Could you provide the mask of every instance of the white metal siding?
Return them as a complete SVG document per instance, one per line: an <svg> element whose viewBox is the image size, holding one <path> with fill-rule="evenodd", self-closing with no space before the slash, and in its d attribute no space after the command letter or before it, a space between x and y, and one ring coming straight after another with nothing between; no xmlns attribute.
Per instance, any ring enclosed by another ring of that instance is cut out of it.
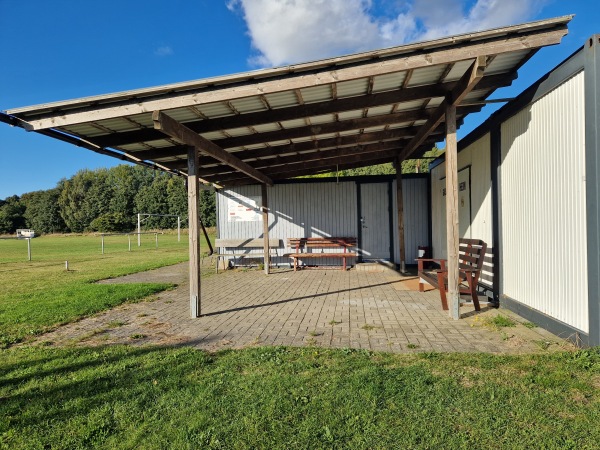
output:
<svg viewBox="0 0 600 450"><path fill-rule="evenodd" d="M461 151L458 155L458 170L470 166L471 188L471 224L461 224L460 229L462 230L461 237L469 237L475 239L480 239L487 243L488 247L492 247L492 207L491 184L490 137L489 133ZM438 258L446 258L447 250L446 233L445 198L442 194L445 184L445 162L432 170L431 182L432 186L432 235L433 257Z"/></svg>
<svg viewBox="0 0 600 450"><path fill-rule="evenodd" d="M296 237L343 236L358 237L357 189L355 181L334 183L330 182L317 183L279 184L268 188L268 197L270 211L269 218L270 228L269 237L281 239L284 246L288 237ZM413 264L417 256L417 247L428 243L428 223L427 178L411 178L403 180L403 191L405 219L406 264ZM217 221L218 237L226 239L251 238L262 238L262 222L228 222L227 201L232 196L260 198L260 186L252 185L217 191ZM392 212L394 237L395 262L399 264L398 234L396 204L396 187L394 182L392 187L393 197ZM320 263L339 265L339 258L331 261L320 261ZM278 250L279 256L292 250L283 247ZM278 258L279 263L288 263L290 258ZM389 198L385 189L385 201ZM263 253L260 249L254 253ZM382 183L387 187L387 182Z"/></svg>
<svg viewBox="0 0 600 450"><path fill-rule="evenodd" d="M405 263L409 265L414 264L418 254L418 246L427 246L429 241L429 222L427 178L404 178L402 182L403 193L405 249L406 255ZM398 221L396 205L397 193L395 180L392 187L393 197L392 215L393 219L394 241L394 254L395 262L399 264L400 260L398 237Z"/></svg>
<svg viewBox="0 0 600 450"><path fill-rule="evenodd" d="M360 187L361 240L359 252L364 260L391 260L390 247L392 243L390 220L391 208L389 194L390 183L363 183Z"/></svg>
<svg viewBox="0 0 600 450"><path fill-rule="evenodd" d="M501 230L503 278L502 291L505 295L587 333L588 327L585 164L584 76L581 72L502 124L502 157L500 198L502 211Z"/></svg>
<svg viewBox="0 0 600 450"><path fill-rule="evenodd" d="M333 236L344 237L357 237L357 213L356 184L352 182L332 183L281 184L268 188L269 218L269 238L277 238L282 240L282 247L278 250L278 254L289 253L292 249L285 247L287 238L296 237L329 237ZM220 191L217 197L218 209L218 233L220 238L230 239L245 238L262 238L262 222L227 222L227 201L230 196L260 197L260 186L253 185ZM339 265L340 259L319 259L319 264ZM275 263L289 263L289 258L280 257ZM262 253L262 250L255 250L254 253Z"/></svg>

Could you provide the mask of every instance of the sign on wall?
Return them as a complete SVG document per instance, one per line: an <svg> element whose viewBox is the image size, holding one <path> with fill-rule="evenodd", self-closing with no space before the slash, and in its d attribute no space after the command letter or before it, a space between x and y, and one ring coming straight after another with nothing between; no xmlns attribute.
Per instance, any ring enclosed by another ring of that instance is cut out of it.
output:
<svg viewBox="0 0 600 450"><path fill-rule="evenodd" d="M262 221L262 216L259 205L260 205L260 197L240 197L236 198L228 198L228 222L240 222L244 221L255 222Z"/></svg>

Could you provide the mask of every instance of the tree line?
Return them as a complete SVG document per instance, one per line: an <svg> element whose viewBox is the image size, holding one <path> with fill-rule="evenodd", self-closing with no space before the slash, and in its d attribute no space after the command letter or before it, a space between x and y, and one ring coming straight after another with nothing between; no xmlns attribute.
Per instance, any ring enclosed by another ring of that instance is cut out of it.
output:
<svg viewBox="0 0 600 450"><path fill-rule="evenodd" d="M138 213L178 215L183 218L187 217L187 190L183 178L141 166L120 165L109 169L81 170L70 178L60 180L55 188L27 193L19 197L15 195L0 201L0 234L15 233L18 228L32 228L38 233L55 233L97 231L102 232L126 232L136 229ZM350 176L392 174L396 171L391 163L327 173L309 177ZM216 226L215 191L200 191L200 215L205 226ZM402 173L428 172L428 162L442 154L442 150L434 148L419 160L407 160L402 163ZM177 218L151 217L144 221L144 227L155 229L176 228Z"/></svg>
<svg viewBox="0 0 600 450"><path fill-rule="evenodd" d="M20 196L14 195L0 201L0 234L15 233L18 228L32 228L38 233L55 233L97 231L104 232L126 232L136 229L138 213L180 215L184 221L187 216L187 192L184 179L166 173L141 166L120 165L109 169L81 170L70 178L60 180L54 188L45 190L26 193ZM215 195L213 191L200 191L201 218L206 226L216 226ZM176 228L177 218L161 217L150 217L144 221L144 227L156 229Z"/></svg>

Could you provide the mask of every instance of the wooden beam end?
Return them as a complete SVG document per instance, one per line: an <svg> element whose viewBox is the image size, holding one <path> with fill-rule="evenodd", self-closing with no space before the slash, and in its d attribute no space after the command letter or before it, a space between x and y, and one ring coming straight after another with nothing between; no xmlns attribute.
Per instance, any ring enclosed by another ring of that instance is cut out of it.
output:
<svg viewBox="0 0 600 450"><path fill-rule="evenodd" d="M160 110L153 111L152 116L152 117L154 128L154 129L158 130L162 130L163 128L162 124L162 120L164 116Z"/></svg>

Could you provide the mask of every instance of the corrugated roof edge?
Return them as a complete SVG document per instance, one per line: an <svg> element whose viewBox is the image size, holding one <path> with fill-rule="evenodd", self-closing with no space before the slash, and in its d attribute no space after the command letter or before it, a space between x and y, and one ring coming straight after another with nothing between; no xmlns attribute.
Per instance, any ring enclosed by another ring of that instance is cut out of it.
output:
<svg viewBox="0 0 600 450"><path fill-rule="evenodd" d="M550 76L554 72L571 61L575 57L585 49L583 45L529 86L515 98L494 112L483 122L458 142L458 151L460 152L471 145L491 131L494 127L506 120L534 101L533 96L537 90ZM445 154L443 154L435 160L431 162L429 166L430 170L445 162Z"/></svg>
<svg viewBox="0 0 600 450"><path fill-rule="evenodd" d="M220 84L232 84L252 80L279 76L333 66L346 65L379 58L399 56L405 54L422 50L432 50L473 40L481 41L486 38L491 38L509 34L529 32L566 24L571 21L574 15L567 15L555 18L547 19L471 33L467 33L443 38L376 50L298 64L221 76L152 87L99 95L22 107L8 109L4 111L9 114L16 114L68 106L74 106L89 103L108 103L121 100L126 97L147 96L166 93L170 91L189 90Z"/></svg>

